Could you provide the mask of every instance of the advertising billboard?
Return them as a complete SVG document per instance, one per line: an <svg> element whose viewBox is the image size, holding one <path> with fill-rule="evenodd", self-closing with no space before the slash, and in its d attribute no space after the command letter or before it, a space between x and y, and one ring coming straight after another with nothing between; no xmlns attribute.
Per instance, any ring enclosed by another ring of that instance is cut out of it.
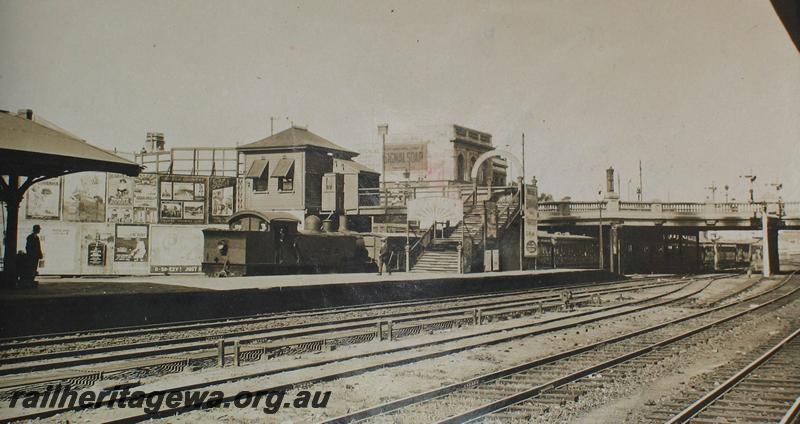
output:
<svg viewBox="0 0 800 424"><path fill-rule="evenodd" d="M524 227L524 256L530 258L534 258L538 256L538 191L536 185L525 185L525 192Z"/></svg>
<svg viewBox="0 0 800 424"><path fill-rule="evenodd" d="M158 202L159 198L158 189L158 176L155 174L141 174L134 179L133 194L133 222L138 223L157 223Z"/></svg>
<svg viewBox="0 0 800 424"><path fill-rule="evenodd" d="M63 219L66 221L89 222L104 222L106 219L106 174L101 172L81 172L63 176Z"/></svg>
<svg viewBox="0 0 800 424"><path fill-rule="evenodd" d="M134 178L121 174L109 173L107 176L107 221L115 223L133 223L133 202Z"/></svg>
<svg viewBox="0 0 800 424"><path fill-rule="evenodd" d="M386 144L384 153L385 165L386 171L422 171L427 170L427 143L406 143L402 144Z"/></svg>
<svg viewBox="0 0 800 424"><path fill-rule="evenodd" d="M81 274L111 274L114 251L115 225L106 223L85 223L80 225L80 246Z"/></svg>
<svg viewBox="0 0 800 424"><path fill-rule="evenodd" d="M206 209L207 204L206 193L207 177L197 176L163 175L159 178L160 182L159 209L158 219L160 223L185 224L202 224L206 222Z"/></svg>
<svg viewBox="0 0 800 424"><path fill-rule="evenodd" d="M211 177L209 180L210 195L209 210L209 223L226 223L229 217L233 214L235 205L235 196L236 178L232 177Z"/></svg>
<svg viewBox="0 0 800 424"><path fill-rule="evenodd" d="M148 225L136 225L116 224L116 232L114 254L114 262L148 262L149 253L148 248Z"/></svg>
<svg viewBox="0 0 800 424"><path fill-rule="evenodd" d="M26 205L26 218L31 219L51 219L56 220L60 218L61 195L61 178L53 178L33 184L27 191L25 195L27 200Z"/></svg>
<svg viewBox="0 0 800 424"><path fill-rule="evenodd" d="M151 225L150 244L151 250L150 271L154 273L175 273L200 272L203 252L203 246L204 240L202 231L204 227L196 226Z"/></svg>

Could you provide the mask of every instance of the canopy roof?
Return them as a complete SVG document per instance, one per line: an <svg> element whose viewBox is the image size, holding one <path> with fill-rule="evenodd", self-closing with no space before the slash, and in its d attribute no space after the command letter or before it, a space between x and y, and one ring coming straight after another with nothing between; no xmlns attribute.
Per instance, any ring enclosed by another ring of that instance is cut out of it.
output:
<svg viewBox="0 0 800 424"><path fill-rule="evenodd" d="M357 153L340 146L326 139L311 132L304 128L294 126L288 129L261 140L238 147L239 150L250 150L293 149L311 147L315 147L324 150L342 153L350 157L358 155Z"/></svg>
<svg viewBox="0 0 800 424"><path fill-rule="evenodd" d="M254 217L267 222L277 221L301 223L301 221L296 217L286 212L266 212L250 210L241 210L232 215L228 220L228 223L233 223L247 217Z"/></svg>
<svg viewBox="0 0 800 424"><path fill-rule="evenodd" d="M140 174L141 167L135 163L94 146L70 134L39 122L5 112L0 112L0 174L5 175L30 176L53 176L82 171L100 171L115 172L134 176Z"/></svg>

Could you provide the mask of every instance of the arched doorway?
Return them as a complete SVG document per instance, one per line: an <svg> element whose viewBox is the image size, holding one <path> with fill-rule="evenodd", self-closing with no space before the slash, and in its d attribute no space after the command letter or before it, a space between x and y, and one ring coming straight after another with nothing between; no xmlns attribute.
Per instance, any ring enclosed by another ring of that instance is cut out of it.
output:
<svg viewBox="0 0 800 424"><path fill-rule="evenodd" d="M474 168L476 163L476 158L474 157L472 157L470 161L470 169ZM475 175L474 173L469 177L471 178L465 178L465 180L470 181L477 181L477 175Z"/></svg>
<svg viewBox="0 0 800 424"><path fill-rule="evenodd" d="M456 172L455 179L459 181L464 181L466 177L465 169L465 165L464 158L462 154L459 154L457 160L457 168Z"/></svg>

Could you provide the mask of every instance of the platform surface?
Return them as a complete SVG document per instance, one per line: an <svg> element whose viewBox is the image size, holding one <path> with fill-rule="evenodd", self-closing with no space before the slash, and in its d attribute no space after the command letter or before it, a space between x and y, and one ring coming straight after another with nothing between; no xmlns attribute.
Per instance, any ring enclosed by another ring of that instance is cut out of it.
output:
<svg viewBox="0 0 800 424"><path fill-rule="evenodd" d="M78 295L82 296L138 292L182 292L196 290L217 290L268 289L345 284L360 284L380 282L433 281L457 279L462 280L478 280L483 278L503 276L510 277L522 277L558 273L589 272L593 270L577 269L547 269L539 270L490 272L463 274L433 273L415 273L395 272L391 274L378 275L373 273L321 274L281 275L215 278L199 274L135 276L115 277L79 277L73 278L39 277L40 286L36 289L19 290L8 293L13 297L40 297Z"/></svg>

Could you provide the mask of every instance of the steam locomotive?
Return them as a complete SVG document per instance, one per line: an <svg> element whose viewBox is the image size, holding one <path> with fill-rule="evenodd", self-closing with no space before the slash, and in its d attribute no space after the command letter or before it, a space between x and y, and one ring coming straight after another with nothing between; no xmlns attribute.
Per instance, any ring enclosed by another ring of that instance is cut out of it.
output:
<svg viewBox="0 0 800 424"><path fill-rule="evenodd" d="M204 228L204 253L202 269L206 275L218 277L235 276L325 273L369 272L376 270L376 266L369 256L362 237L353 234L325 231L319 231L321 220L315 216L306 217L305 228L311 230L301 231L297 228L300 221L294 216L287 213L275 212L266 213L244 210L233 215L228 221L229 229Z"/></svg>

